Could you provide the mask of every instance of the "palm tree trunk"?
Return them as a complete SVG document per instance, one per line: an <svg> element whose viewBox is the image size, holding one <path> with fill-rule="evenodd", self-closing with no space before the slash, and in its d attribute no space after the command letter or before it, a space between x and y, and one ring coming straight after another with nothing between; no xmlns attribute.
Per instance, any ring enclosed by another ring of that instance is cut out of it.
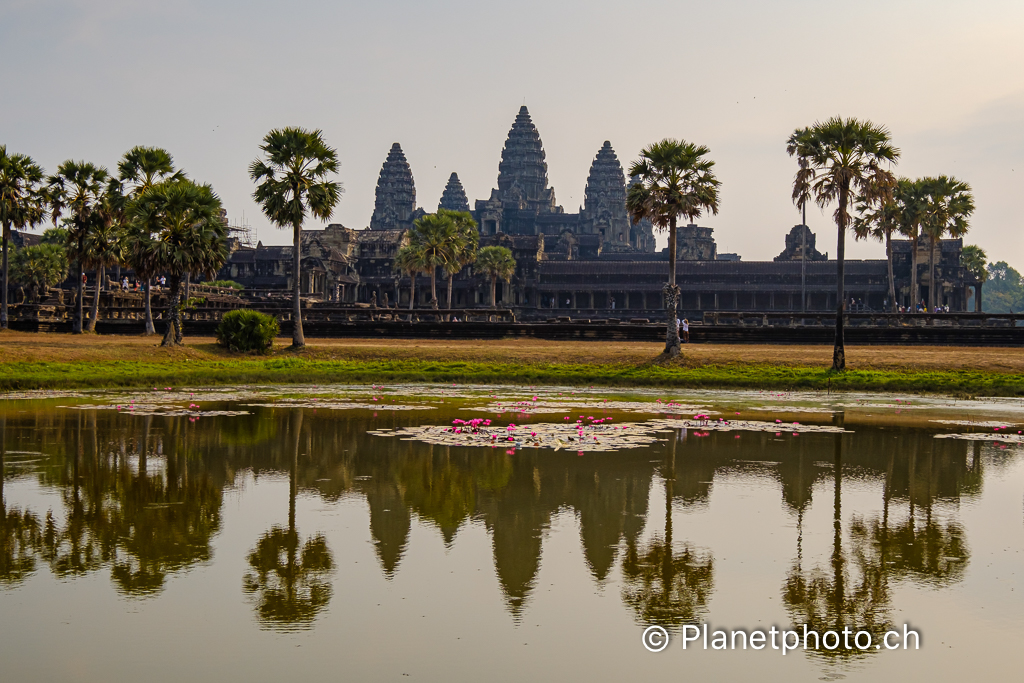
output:
<svg viewBox="0 0 1024 683"><path fill-rule="evenodd" d="M887 268L889 292L890 312L895 313L897 309L895 297L895 290L893 266L892 246L891 241L891 230L887 230L885 234L886 242Z"/></svg>
<svg viewBox="0 0 1024 683"><path fill-rule="evenodd" d="M166 319L167 322L165 334L161 346L168 347L177 346L182 335L180 329L181 324L180 317L181 313L180 309L181 289L181 277L176 274L172 274L170 280L170 295L168 299L168 303Z"/></svg>
<svg viewBox="0 0 1024 683"><path fill-rule="evenodd" d="M911 281L910 294L911 298L910 307L911 312L916 311L916 307L919 300L918 293L917 270L917 248L919 235L915 234L911 241Z"/></svg>
<svg viewBox="0 0 1024 683"><path fill-rule="evenodd" d="M452 307L452 303L453 295L452 297L453 280L454 274L449 272L448 277L447 302L446 307L450 311ZM446 315L446 321L450 321L451 315L450 313Z"/></svg>
<svg viewBox="0 0 1024 683"><path fill-rule="evenodd" d="M837 311L832 371L845 371L844 317L845 301L845 288L844 284L845 268L845 248L846 212L849 195L849 186L844 183L840 188L837 225L838 229L837 254Z"/></svg>
<svg viewBox="0 0 1024 683"><path fill-rule="evenodd" d="M300 348L305 346L305 342L302 323L301 294L301 255L300 251L301 241L301 223L295 223L293 241L293 274L294 278L293 287L293 348Z"/></svg>
<svg viewBox="0 0 1024 683"><path fill-rule="evenodd" d="M677 260L677 232L676 217L672 216L670 224L668 252L669 264L669 274L668 283L664 290L664 294L667 323L665 355L673 357L680 355L680 343L677 323L678 315L678 288L676 284Z"/></svg>
<svg viewBox="0 0 1024 683"><path fill-rule="evenodd" d="M2 228L2 292L0 292L0 325L0 329L8 329L8 300L9 278L9 244L10 223L6 222Z"/></svg>
<svg viewBox="0 0 1024 683"><path fill-rule="evenodd" d="M96 269L97 280L95 287L94 299L92 303L90 315L86 329L89 333L95 331L99 310L99 305L102 283L105 273L105 269L102 265L98 265Z"/></svg>
<svg viewBox="0 0 1024 683"><path fill-rule="evenodd" d="M935 246L937 241L933 235L929 235L930 246L929 253L929 311L935 313L937 298L937 290L935 278L936 273L935 266Z"/></svg>
<svg viewBox="0 0 1024 683"><path fill-rule="evenodd" d="M73 334L81 334L83 330L84 308L84 285L83 280L84 274L81 259L81 255L83 251L82 238L78 239L78 251L76 263L76 285L77 295L75 315L73 322Z"/></svg>
<svg viewBox="0 0 1024 683"><path fill-rule="evenodd" d="M436 267L431 267L431 306L434 310L438 310L438 303L436 291Z"/></svg>
<svg viewBox="0 0 1024 683"><path fill-rule="evenodd" d="M144 287L145 330L145 335L150 336L156 333L152 315L151 296L151 279L147 277Z"/></svg>

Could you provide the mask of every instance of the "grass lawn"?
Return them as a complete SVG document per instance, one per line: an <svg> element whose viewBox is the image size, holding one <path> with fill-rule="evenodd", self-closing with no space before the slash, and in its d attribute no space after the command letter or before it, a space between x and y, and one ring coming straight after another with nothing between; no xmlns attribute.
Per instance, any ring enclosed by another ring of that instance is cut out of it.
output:
<svg viewBox="0 0 1024 683"><path fill-rule="evenodd" d="M0 336L0 390L124 386L173 386L251 383L436 381L468 383L545 383L573 385L819 389L929 392L962 395L1024 395L1024 348L905 347L847 347L848 370L840 375L829 372L831 346L719 345L684 345L682 357L669 362L659 362L660 344L636 342L587 342L520 339L478 341L454 340L310 339L302 352L291 351L286 340L268 356L241 356L223 351L209 338L189 338L182 349L160 349L159 338L2 332Z"/></svg>

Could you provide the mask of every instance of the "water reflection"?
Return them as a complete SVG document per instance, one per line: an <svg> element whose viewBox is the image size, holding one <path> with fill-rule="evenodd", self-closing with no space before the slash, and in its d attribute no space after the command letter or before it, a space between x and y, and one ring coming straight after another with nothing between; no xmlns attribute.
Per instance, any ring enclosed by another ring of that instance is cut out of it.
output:
<svg viewBox="0 0 1024 683"><path fill-rule="evenodd" d="M333 567L333 560L325 538L321 533L302 543L296 527L297 475L300 445L303 439L303 414L300 409L292 412L291 428L292 446L289 473L288 529L275 525L261 537L246 559L251 569L243 578L243 590L255 600L258 617L261 623L270 628L290 629L310 625L318 613L327 606L331 597L330 572Z"/></svg>
<svg viewBox="0 0 1024 683"><path fill-rule="evenodd" d="M708 600L713 589L714 566L711 554L693 549L687 543L678 547L673 538L673 503L676 498L674 488L677 480L676 463L676 446L677 438L674 434L669 442L664 466L661 473L665 489L665 510L664 533L656 536L642 548L638 549L635 540L628 540L623 566L624 587L622 593L623 601L632 608L638 620L644 624L679 625L698 622L706 616ZM684 494L681 498L685 504L691 504L695 498ZM685 472L683 478L694 483L693 472Z"/></svg>
<svg viewBox="0 0 1024 683"><path fill-rule="evenodd" d="M678 625L707 619L719 566L712 547L701 547L680 533L676 514L708 505L717 480L743 474L778 486L780 504L793 515L796 527L794 559L781 580L783 602L792 622L828 631L851 625L879 636L890 624L897 582L940 587L961 580L970 560L968 541L953 504L981 493L983 478L980 444L937 439L922 431L866 428L847 435L708 434L673 434L648 449L592 454L447 447L369 436L366 430L413 419L396 413L374 420L366 414L264 408L244 416L200 419L123 415L110 411L53 409L0 415L0 458L5 476L34 476L45 489L59 493L60 504L53 510L8 508L0 483L0 581L5 588L19 584L42 564L58 578L107 571L118 591L130 597L158 595L171 577L212 559L211 540L220 532L223 494L243 473L289 476L287 524L276 524L249 542L242 588L263 627L278 629L308 628L331 602L335 562L325 534L301 535L295 500L301 495L315 495L327 503L353 496L365 501L380 573L389 580L401 573L414 522L438 530L439 542L451 548L466 525L483 525L489 533L496 576L508 612L517 620L529 606L542 562L545 534L557 514L574 513L587 569L597 585L621 575L621 600L638 622ZM828 556L804 557L803 525L815 497L831 493L832 547ZM880 491L880 515L844 508L844 478ZM661 528L644 530L653 495L665 508ZM12 444L20 452L36 451L46 456L32 464L11 461ZM738 519L728 533L746 533Z"/></svg>

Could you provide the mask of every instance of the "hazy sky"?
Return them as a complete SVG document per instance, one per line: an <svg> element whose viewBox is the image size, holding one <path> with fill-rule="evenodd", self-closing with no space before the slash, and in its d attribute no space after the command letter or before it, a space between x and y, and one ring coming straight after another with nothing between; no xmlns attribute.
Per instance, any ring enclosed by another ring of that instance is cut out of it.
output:
<svg viewBox="0 0 1024 683"><path fill-rule="evenodd" d="M244 216L265 243L287 243L291 234L272 227L252 200L247 170L266 131L286 124L321 128L342 159L339 177L346 189L333 220L358 229L369 224L378 172L392 142L401 142L414 173L419 205L433 211L450 172L458 171L472 203L495 187L501 148L520 105L526 102L543 139L556 198L570 212L581 204L588 169L603 140L610 140L625 167L643 145L669 136L709 145L723 186L721 213L700 222L714 228L720 252L739 251L745 260L771 259L783 249L785 232L799 220L789 194L795 163L785 154L785 140L794 129L833 115L865 117L888 127L904 155L896 171L906 176L952 174L973 184L978 208L968 238L997 258L1024 266L1020 209L1024 158L1024 3L1019 0L866 0L838 3L803 0L694 2L651 0L522 0L498 3L481 0L242 1L0 0L0 145L31 155L50 172L66 158L85 159L113 168L122 153L135 144L165 146L192 177L213 184L234 221ZM828 216L813 208L807 218L822 251L835 252L835 231ZM880 244L847 244L851 258L882 258Z"/></svg>

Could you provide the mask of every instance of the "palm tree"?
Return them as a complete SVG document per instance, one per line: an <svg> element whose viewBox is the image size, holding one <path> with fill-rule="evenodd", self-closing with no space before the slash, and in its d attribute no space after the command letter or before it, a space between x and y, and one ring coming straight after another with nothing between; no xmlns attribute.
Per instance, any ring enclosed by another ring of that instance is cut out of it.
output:
<svg viewBox="0 0 1024 683"><path fill-rule="evenodd" d="M973 275L978 283L983 283L988 279L989 273L987 269L987 254L979 247L975 245L967 245L963 247L961 254L961 263L970 274ZM976 311L981 312L977 305L977 301L978 297L977 292L978 287L975 287Z"/></svg>
<svg viewBox="0 0 1024 683"><path fill-rule="evenodd" d="M891 172L883 168L883 164L894 164L901 152L892 145L889 132L883 127L853 118L845 119L834 117L810 127L796 130L787 141L787 153L797 157L799 168L794 180L793 199L798 206L812 199L823 209L832 202L838 203L834 216L838 230L837 251L837 317L832 369L838 371L845 370L845 351L843 329L843 317L845 305L845 234L851 223L850 209L858 199L868 204L876 203L876 192L892 186L895 181Z"/></svg>
<svg viewBox="0 0 1024 683"><path fill-rule="evenodd" d="M498 246L488 246L479 250L474 265L476 269L490 278L491 282L491 307L496 309L496 283L499 278L507 282L514 275L516 268L516 263L509 248Z"/></svg>
<svg viewBox="0 0 1024 683"><path fill-rule="evenodd" d="M922 179L927 198L925 206L922 226L929 240L929 309L934 312L938 302L937 285L935 277L936 246L945 234L954 239L962 237L969 229L969 218L975 209L971 186L965 182L944 175Z"/></svg>
<svg viewBox="0 0 1024 683"><path fill-rule="evenodd" d="M630 176L638 179L627 191L627 209L634 225L646 219L661 231L669 230L669 278L664 290L667 325L665 354L671 358L680 354L680 343L677 322L679 289L676 284L677 240L676 231L678 218L684 217L692 222L707 212L717 215L719 206L719 189L721 184L713 172L715 162L706 157L711 153L708 147L674 139L665 139L643 149L638 160L630 166Z"/></svg>
<svg viewBox="0 0 1024 683"><path fill-rule="evenodd" d="M106 278L106 268L114 264L120 263L124 255L124 224L125 198L122 193L120 183L115 179L110 179L97 209L94 213L82 242L84 248L85 264L93 267L96 272L95 294L92 304L92 309L85 331L94 332L98 317L100 295L103 283Z"/></svg>
<svg viewBox="0 0 1024 683"><path fill-rule="evenodd" d="M0 227L2 227L2 290L0 290L0 329L8 329L9 263L9 241L12 228L20 230L41 222L45 216L45 205L41 193L41 185L44 175L42 170L29 156L13 153L9 154L5 146L0 144Z"/></svg>
<svg viewBox="0 0 1024 683"><path fill-rule="evenodd" d="M135 199L144 191L161 182L168 180L181 180L185 178L184 172L175 170L172 156L163 148L136 146L125 153L118 165L119 178L125 189L126 196L130 199ZM137 280L142 280L143 286L145 314L145 335L152 335L156 333L152 315L151 296L151 280L157 273L147 271L137 263L132 263Z"/></svg>
<svg viewBox="0 0 1024 683"><path fill-rule="evenodd" d="M400 273L410 275L410 290L409 309L413 310L415 302L415 294L416 278L419 274L424 273L428 270L428 266L423 257L422 252L410 245L404 245L397 251L394 261L394 268Z"/></svg>
<svg viewBox="0 0 1024 683"><path fill-rule="evenodd" d="M66 223L68 230L68 256L75 261L75 274L77 293L76 308L73 325L73 332L80 335L83 331L84 303L83 268L86 260L85 238L96 218L94 214L100 209L109 177L107 170L91 163L67 160L58 167L56 174L48 178L47 190L53 223L57 226L59 217L67 210L70 219Z"/></svg>
<svg viewBox="0 0 1024 683"><path fill-rule="evenodd" d="M893 265L892 235L899 227L902 214L902 205L894 195L892 186L885 188L879 188L872 193L875 197L874 203L869 204L864 201L859 202L857 208L859 214L854 220L853 226L856 239L865 239L869 237L884 241L887 260L888 292L888 300L890 312L897 312Z"/></svg>
<svg viewBox="0 0 1024 683"><path fill-rule="evenodd" d="M130 216L135 226L131 241L134 262L143 264L144 272L165 272L169 275L171 293L168 304L168 323L162 346L180 345L183 339L181 315L183 278L189 273L204 273L211 279L227 258L226 239L226 228L220 219L221 202L209 185L200 185L190 180L179 180L160 183L144 191L131 205Z"/></svg>
<svg viewBox="0 0 1024 683"><path fill-rule="evenodd" d="M12 262L12 279L27 287L32 301L38 301L40 292L59 284L66 279L68 270L68 260L64 244L44 243L39 245L25 247L14 252Z"/></svg>
<svg viewBox="0 0 1024 683"><path fill-rule="evenodd" d="M899 178L893 199L899 204L899 216L898 231L911 241L911 264L910 297L911 311L920 300L918 288L918 247L920 242L925 200L924 188L922 179L912 180L905 178Z"/></svg>
<svg viewBox="0 0 1024 683"><path fill-rule="evenodd" d="M293 227L293 347L305 346L302 324L301 297L301 230L307 211L315 217L325 220L330 218L342 192L341 184L326 179L328 175L336 173L339 165L336 151L325 143L320 130L310 131L296 127L270 130L259 149L265 154L265 160L257 159L249 167L250 178L258 184L253 196L262 205L265 215L280 228Z"/></svg>
<svg viewBox="0 0 1024 683"><path fill-rule="evenodd" d="M409 233L410 246L420 252L430 274L431 290L431 307L437 310L438 304L436 293L436 268L454 268L456 243L461 239L452 216L439 213L425 215L417 219Z"/></svg>
<svg viewBox="0 0 1024 683"><path fill-rule="evenodd" d="M452 261L444 268L448 279L447 304L448 309L452 309L453 281L454 276L464 268L475 261L479 244L479 235L476 223L469 212L455 211L440 208L437 213L451 218L456 228L456 238L452 245Z"/></svg>

